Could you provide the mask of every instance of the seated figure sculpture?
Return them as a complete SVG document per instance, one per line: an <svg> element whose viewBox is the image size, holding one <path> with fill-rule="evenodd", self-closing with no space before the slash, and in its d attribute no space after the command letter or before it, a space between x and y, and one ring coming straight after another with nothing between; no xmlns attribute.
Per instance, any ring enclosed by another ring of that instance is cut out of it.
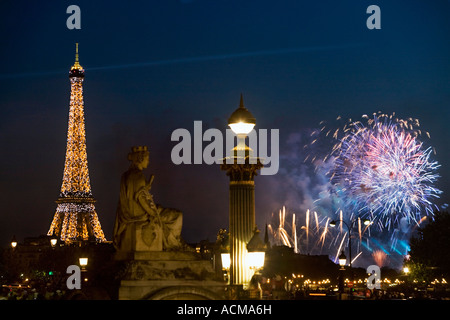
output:
<svg viewBox="0 0 450 320"><path fill-rule="evenodd" d="M130 168L122 175L120 187L120 195L114 228L113 239L113 243L116 250L127 251L164 251L177 250L183 247L181 238L182 220L182 214L178 209L164 208L154 202L150 191L154 176L152 174L147 181L144 175L143 170L147 168L149 163L149 152L146 146L132 147L132 152L128 154L128 158L131 162Z"/></svg>

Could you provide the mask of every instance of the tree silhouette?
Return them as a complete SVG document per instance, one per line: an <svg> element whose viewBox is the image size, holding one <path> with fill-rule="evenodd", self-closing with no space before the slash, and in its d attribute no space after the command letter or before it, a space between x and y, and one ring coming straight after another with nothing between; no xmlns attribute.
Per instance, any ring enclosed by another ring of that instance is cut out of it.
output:
<svg viewBox="0 0 450 320"><path fill-rule="evenodd" d="M432 221L431 221L422 228L418 228L418 233L410 239L410 262L413 264L419 265L428 269L434 270L440 274L445 275L450 275L450 214L447 212L436 212Z"/></svg>

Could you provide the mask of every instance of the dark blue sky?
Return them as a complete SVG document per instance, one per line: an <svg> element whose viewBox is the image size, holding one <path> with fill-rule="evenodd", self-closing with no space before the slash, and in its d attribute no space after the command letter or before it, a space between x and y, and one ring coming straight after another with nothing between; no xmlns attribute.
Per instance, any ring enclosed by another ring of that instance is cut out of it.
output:
<svg viewBox="0 0 450 320"><path fill-rule="evenodd" d="M86 70L84 89L88 158L93 192L98 201L96 207L107 238L111 239L121 173L128 168L126 156L131 145L146 144L151 149L151 163L148 172L156 175L153 188L155 200L163 205L178 208L184 212L183 235L187 241L213 240L219 228L228 228L228 179L218 166L198 165L174 166L170 158L170 152L175 143L170 141L171 132L178 127L193 131L193 120L202 120L204 126L225 129L228 117L238 105L240 92L244 94L245 103L257 119L257 128L279 128L282 153L291 154L289 138L315 128L322 119L331 121L340 115L346 118L355 118L381 110L386 113L395 112L401 118L418 118L423 129L431 133L430 143L436 150L435 159L441 163L439 187L444 192L438 204L449 202L450 182L448 132L450 97L450 1L226 1L222 0L114 1L17 1L0 4L0 146L2 154L0 158L0 240L6 244L15 233L18 238L46 233L55 210L63 172L70 90L68 71L74 60L75 41L80 43L80 63ZM295 211L300 208L302 190L289 195L279 192L287 176L277 175L256 177L257 224L261 226L287 201ZM71 3L81 7L81 30L68 30L66 9ZM381 30L368 30L366 8L374 3L381 8ZM279 167L293 166L282 160Z"/></svg>

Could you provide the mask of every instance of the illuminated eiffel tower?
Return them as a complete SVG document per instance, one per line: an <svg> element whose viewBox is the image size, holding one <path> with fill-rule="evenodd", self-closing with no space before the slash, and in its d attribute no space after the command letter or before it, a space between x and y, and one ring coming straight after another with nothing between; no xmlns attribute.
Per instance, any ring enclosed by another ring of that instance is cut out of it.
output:
<svg viewBox="0 0 450 320"><path fill-rule="evenodd" d="M75 64L71 68L69 72L69 77L71 85L71 90L66 153L63 180L59 197L57 201L57 208L48 233L49 236L57 236L61 242L66 244L79 243L86 241L105 242L106 240L97 215L94 204L96 200L93 198L90 183L87 158L84 113L83 88L84 74L84 70L79 63L78 50L78 42L76 48Z"/></svg>

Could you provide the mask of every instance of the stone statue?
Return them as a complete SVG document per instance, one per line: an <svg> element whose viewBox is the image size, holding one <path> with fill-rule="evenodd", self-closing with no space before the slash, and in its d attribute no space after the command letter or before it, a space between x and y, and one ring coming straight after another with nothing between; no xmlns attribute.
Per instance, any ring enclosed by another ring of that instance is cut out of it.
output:
<svg viewBox="0 0 450 320"><path fill-rule="evenodd" d="M162 251L177 250L182 248L184 244L180 237L182 226L182 214L179 210L162 207L154 202L150 190L154 177L152 174L147 181L144 175L143 170L147 168L149 163L149 152L146 146L132 147L132 152L128 154L128 158L131 162L130 168L122 175L120 187L120 195L114 228L113 241L115 248L122 251Z"/></svg>

